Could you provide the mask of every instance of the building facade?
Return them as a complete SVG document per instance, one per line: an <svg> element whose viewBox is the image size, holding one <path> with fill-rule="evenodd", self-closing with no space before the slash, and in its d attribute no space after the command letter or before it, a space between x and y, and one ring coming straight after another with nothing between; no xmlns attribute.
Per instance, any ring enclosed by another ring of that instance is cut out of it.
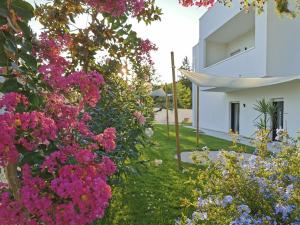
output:
<svg viewBox="0 0 300 225"><path fill-rule="evenodd" d="M263 13L259 14L252 9L247 13L240 10L240 5L238 1L233 1L233 5L229 8L217 3L199 19L199 42L193 47L193 71L213 76L244 77L272 77L295 76L300 75L300 18L291 19L277 14L273 1L268 2ZM265 87L249 88L236 91L220 92L206 92L204 88L200 88L200 99L199 124L201 128L227 133L231 129L238 131L242 136L250 137L254 134L259 113L253 109L257 101L264 98L273 102L277 109L277 118L275 127L286 129L293 136L297 136L297 132L300 128L300 81L294 80L292 81ZM193 85L193 126L196 126L196 85Z"/></svg>

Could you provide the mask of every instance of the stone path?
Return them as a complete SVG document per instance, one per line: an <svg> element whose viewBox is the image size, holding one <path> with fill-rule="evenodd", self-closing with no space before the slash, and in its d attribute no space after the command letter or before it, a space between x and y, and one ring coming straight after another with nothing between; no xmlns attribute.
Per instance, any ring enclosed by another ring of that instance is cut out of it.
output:
<svg viewBox="0 0 300 225"><path fill-rule="evenodd" d="M192 156L193 152L182 152L181 155L181 161L187 163L194 163L192 159ZM216 161L220 153L220 151L209 151L208 158L212 161ZM244 153L237 153L235 154L243 156L245 160L247 160L252 156L253 156L252 154ZM175 155L176 160L177 159L177 155Z"/></svg>
<svg viewBox="0 0 300 225"><path fill-rule="evenodd" d="M232 141L232 139L228 133L216 131L208 129L201 128L201 129L200 133L204 133L206 135L216 137L225 140ZM268 143L268 150L271 152L276 153L280 152L280 143L278 142L272 142ZM253 139L241 136L239 138L239 143L253 147L253 145L252 140ZM191 129L196 129L192 126L184 126Z"/></svg>

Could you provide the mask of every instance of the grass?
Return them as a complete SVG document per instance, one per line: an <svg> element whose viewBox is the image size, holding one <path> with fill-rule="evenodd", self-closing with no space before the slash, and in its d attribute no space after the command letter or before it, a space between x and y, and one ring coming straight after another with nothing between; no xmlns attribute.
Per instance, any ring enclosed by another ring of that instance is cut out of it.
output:
<svg viewBox="0 0 300 225"><path fill-rule="evenodd" d="M165 125L155 125L154 130L154 146L145 148L141 148L141 160L148 160L149 163L145 166L137 165L135 169L140 172L137 174L132 174L126 177L121 185L114 187L113 192L113 197L109 208L106 213L106 217L97 224L106 225L163 225L174 224L174 220L181 215L180 199L184 197L189 197L191 192L191 187L184 183L190 178L188 172L184 173L180 172L177 168L177 162L174 157L176 151L176 147L174 126L170 126L170 137L168 138ZM182 151L195 149L195 134L192 129L180 126L180 138ZM230 146L230 142L201 134L200 141L200 147L207 146L212 149L218 149ZM164 162L161 165L157 166L152 162L156 159L160 159ZM189 167L193 165L184 164L184 167ZM251 151L250 147L247 151Z"/></svg>

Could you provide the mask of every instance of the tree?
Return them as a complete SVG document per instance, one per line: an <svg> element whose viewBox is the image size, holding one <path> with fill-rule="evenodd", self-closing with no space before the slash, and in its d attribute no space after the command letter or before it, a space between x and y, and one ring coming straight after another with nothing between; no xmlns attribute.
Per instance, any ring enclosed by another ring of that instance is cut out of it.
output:
<svg viewBox="0 0 300 225"><path fill-rule="evenodd" d="M179 107L186 109L190 109L192 105L192 98L191 91L188 86L187 88L181 81L177 82L178 97Z"/></svg>
<svg viewBox="0 0 300 225"><path fill-rule="evenodd" d="M153 104L152 100L149 96L149 91L147 87L153 81L155 72L153 66L150 53L158 48L150 40L140 38L137 33L132 28L131 21L135 20L142 22L148 25L155 21L160 21L161 9L156 6L154 0L148 0L144 1L136 0L115 0L103 1L87 0L81 1L65 0L42 4L37 7L36 14L39 21L45 28L50 36L56 37L62 33L71 36L73 40L73 44L70 48L69 55L71 59L71 68L83 67L86 71L95 70L102 74L105 80L105 84L103 88L102 97L95 108L89 110L92 118L89 124L93 130L99 132L105 129L106 126L116 127L119 134L117 137L117 151L111 154L118 167L118 172L123 172L125 168L124 162L128 163L138 157L137 143L145 142L147 137L145 136L143 131L153 117L152 112ZM147 118L147 123L144 125L139 124L132 116L136 111L141 112L143 116ZM86 17L86 26L82 27L77 27L77 21Z"/></svg>
<svg viewBox="0 0 300 225"><path fill-rule="evenodd" d="M180 82L186 87L190 89L191 92L192 90L192 83L189 79L184 76L180 76L180 81L178 82ZM186 71L191 71L191 68L189 60L187 56L185 57L184 58L182 62L182 67L181 65L180 69L188 70Z"/></svg>

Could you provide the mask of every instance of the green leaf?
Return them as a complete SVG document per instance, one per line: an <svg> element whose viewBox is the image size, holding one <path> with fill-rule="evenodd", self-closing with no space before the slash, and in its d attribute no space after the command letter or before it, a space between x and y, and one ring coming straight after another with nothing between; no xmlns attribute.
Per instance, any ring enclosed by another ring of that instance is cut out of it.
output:
<svg viewBox="0 0 300 225"><path fill-rule="evenodd" d="M29 20L33 17L34 17L34 10L33 6L29 3L25 1L21 0L13 0L12 3L12 8L16 11L17 15L22 17L22 19Z"/></svg>
<svg viewBox="0 0 300 225"><path fill-rule="evenodd" d="M39 95L37 95L33 93L34 94L30 94L27 96L31 104L31 107L35 108L39 108L42 104L43 106L43 97Z"/></svg>
<svg viewBox="0 0 300 225"><path fill-rule="evenodd" d="M22 48L27 52L32 52L32 43L29 41L27 41L23 43Z"/></svg>
<svg viewBox="0 0 300 225"><path fill-rule="evenodd" d="M19 21L18 24L22 30L25 38L28 39L30 38L32 33L31 30L27 24L21 21Z"/></svg>
<svg viewBox="0 0 300 225"><path fill-rule="evenodd" d="M8 60L7 58L3 47L1 49L1 45L0 47L0 65L1 67L6 66L7 66Z"/></svg>
<svg viewBox="0 0 300 225"><path fill-rule="evenodd" d="M5 18L1 17L0 18L0 26L7 24L7 20Z"/></svg>
<svg viewBox="0 0 300 225"><path fill-rule="evenodd" d="M32 70L36 71L37 69L37 60L32 56L28 54L22 50L21 49L20 55L19 53L20 58L24 60L25 64L31 68Z"/></svg>
<svg viewBox="0 0 300 225"><path fill-rule="evenodd" d="M0 3L0 16L5 18L6 16L7 18L8 13L6 1L1 0Z"/></svg>
<svg viewBox="0 0 300 225"><path fill-rule="evenodd" d="M76 23L74 18L73 15L69 15L69 17L72 23L73 21L74 25Z"/></svg>
<svg viewBox="0 0 300 225"><path fill-rule="evenodd" d="M14 53L16 52L17 48L13 41L9 40L11 39L6 39L4 46L4 49L7 51Z"/></svg>
<svg viewBox="0 0 300 225"><path fill-rule="evenodd" d="M0 92L4 93L9 92L15 91L19 89L20 87L21 89L21 85L18 83L16 78L8 78L10 79L6 79L3 83L0 89Z"/></svg>

